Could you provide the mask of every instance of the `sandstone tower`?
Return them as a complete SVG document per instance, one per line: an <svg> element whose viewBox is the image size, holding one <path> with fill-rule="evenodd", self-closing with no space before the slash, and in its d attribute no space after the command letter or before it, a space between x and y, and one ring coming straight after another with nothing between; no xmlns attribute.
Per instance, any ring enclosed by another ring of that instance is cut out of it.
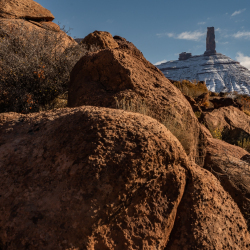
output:
<svg viewBox="0 0 250 250"><path fill-rule="evenodd" d="M208 27L207 30L206 47L206 52L205 50L204 55L211 55L216 53L215 47L216 48L215 40L215 36L214 27Z"/></svg>

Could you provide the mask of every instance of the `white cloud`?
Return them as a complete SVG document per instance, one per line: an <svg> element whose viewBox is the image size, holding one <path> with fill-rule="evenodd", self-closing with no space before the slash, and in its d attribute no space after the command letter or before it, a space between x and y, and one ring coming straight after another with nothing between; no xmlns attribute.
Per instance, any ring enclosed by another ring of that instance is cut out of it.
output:
<svg viewBox="0 0 250 250"><path fill-rule="evenodd" d="M155 63L154 65L159 65L163 63L166 63L168 61L164 59L165 60L160 61Z"/></svg>
<svg viewBox="0 0 250 250"><path fill-rule="evenodd" d="M246 7L245 9L239 10L234 12L231 16L234 16L240 14L246 10Z"/></svg>
<svg viewBox="0 0 250 250"><path fill-rule="evenodd" d="M170 37L174 37L174 33L167 33L167 36Z"/></svg>
<svg viewBox="0 0 250 250"><path fill-rule="evenodd" d="M231 36L234 36L232 37L239 38L250 38L250 32L248 31L239 31Z"/></svg>
<svg viewBox="0 0 250 250"><path fill-rule="evenodd" d="M206 22L198 22L198 25L202 25L206 24Z"/></svg>
<svg viewBox="0 0 250 250"><path fill-rule="evenodd" d="M216 41L217 44L220 44L225 45L229 43L228 41L224 42Z"/></svg>
<svg viewBox="0 0 250 250"><path fill-rule="evenodd" d="M238 52L236 56L236 60L240 62L240 64L249 69L250 71L250 57L244 55L243 53L239 52Z"/></svg>
<svg viewBox="0 0 250 250"><path fill-rule="evenodd" d="M195 31L193 32L183 32L175 37L175 38L180 39L188 40L199 41L200 39L201 38L207 34L204 32Z"/></svg>
<svg viewBox="0 0 250 250"><path fill-rule="evenodd" d="M159 37L162 37L167 36L171 38L177 39L188 40L198 41L207 34L206 33L206 32L195 31L193 32L185 31L187 32L183 32L179 34L171 33L163 33L155 34Z"/></svg>

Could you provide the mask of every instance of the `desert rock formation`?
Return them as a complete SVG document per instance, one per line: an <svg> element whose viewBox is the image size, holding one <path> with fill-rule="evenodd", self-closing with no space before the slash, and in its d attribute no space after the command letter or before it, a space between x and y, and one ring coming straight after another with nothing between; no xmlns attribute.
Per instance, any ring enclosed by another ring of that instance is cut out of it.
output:
<svg viewBox="0 0 250 250"><path fill-rule="evenodd" d="M232 199L224 190L212 174L189 161L181 144L165 127L154 119L143 115L112 109L93 107L81 107L26 115L12 113L0 114L0 200L1 204L0 223L0 241L3 249L85 249L89 250L118 249L232 249L247 250L250 245L250 237L244 220L237 206Z"/></svg>
<svg viewBox="0 0 250 250"><path fill-rule="evenodd" d="M91 33L84 38L81 42L81 43L86 44L88 49L90 49L91 45L95 45L99 47L100 49L104 49L108 48L113 49L118 47L118 45L116 41L115 41L110 33L102 31L93 31L95 32Z"/></svg>
<svg viewBox="0 0 250 250"><path fill-rule="evenodd" d="M153 65L145 59L143 55L133 44L118 36L114 36L113 43L119 45L119 47L103 49L96 53L89 54L80 59L71 72L71 77L69 87L69 96L68 103L69 107L74 107L86 105L116 108L118 106L122 107L124 102L126 106L141 106L141 109L148 109L152 117L164 123L170 130L181 142L191 159L198 159L200 155L205 155L202 151L201 143L200 139L202 136L198 121L193 112L191 106L179 90L169 82L161 72ZM110 41L110 35L106 35L108 41Z"/></svg>
<svg viewBox="0 0 250 250"><path fill-rule="evenodd" d="M222 107L218 109L215 109L211 112L205 112L202 118L202 122L206 125L206 127L212 130L218 129L222 134L222 139L232 144L237 144L238 141L245 137L247 138L250 137L250 117L243 112L237 108L232 106L227 106L229 107Z"/></svg>
<svg viewBox="0 0 250 250"><path fill-rule="evenodd" d="M18 19L24 19L31 20L35 21L35 20L39 21L43 20L44 21L53 21L54 17L50 11L46 9L36 2L32 0L0 0L0 18L13 19L11 18Z"/></svg>
<svg viewBox="0 0 250 250"><path fill-rule="evenodd" d="M18 30L22 30L24 37L26 33L28 37L31 31L36 31L42 38L45 34L52 37L57 36L60 41L60 47L63 52L67 47L78 44L69 36L63 31L61 31L59 26L52 22L54 18L50 11L44 8L39 4L32 0L25 1L23 0L0 0L0 15L1 35L8 35L16 29Z"/></svg>
<svg viewBox="0 0 250 250"><path fill-rule="evenodd" d="M215 47L216 49L215 36L214 27L208 27L207 29L206 46L206 50L204 54L205 55L211 55L216 53Z"/></svg>
<svg viewBox="0 0 250 250"><path fill-rule="evenodd" d="M207 145L207 152L204 167L209 171L219 180L225 191L227 191L237 204L241 211L246 221L248 226L248 230L250 231L250 168L250 154L245 150L237 146L232 145L225 142L221 140L209 137Z"/></svg>
<svg viewBox="0 0 250 250"><path fill-rule="evenodd" d="M206 83L208 89L213 92L231 92L236 91L241 94L250 94L250 71L239 63L224 55L216 52L215 47L215 40L214 27L208 27L207 33L206 48L207 49L204 54L191 56L193 55L187 53L180 56L180 60L169 61L156 66L164 73L167 78L172 80L179 81L184 79L191 81L202 81Z"/></svg>

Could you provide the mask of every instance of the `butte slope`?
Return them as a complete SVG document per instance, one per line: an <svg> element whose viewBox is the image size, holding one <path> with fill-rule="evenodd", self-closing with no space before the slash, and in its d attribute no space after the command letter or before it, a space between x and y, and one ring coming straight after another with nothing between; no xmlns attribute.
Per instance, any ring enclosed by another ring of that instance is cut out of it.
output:
<svg viewBox="0 0 250 250"><path fill-rule="evenodd" d="M230 58L220 53L217 53L209 56L203 55L193 56L186 60L180 60L170 61L156 66L163 72L166 77L172 80L179 80L183 79L192 80L205 81L207 86L210 91L217 92L227 92L236 91L242 94L250 94L250 72L249 70Z"/></svg>

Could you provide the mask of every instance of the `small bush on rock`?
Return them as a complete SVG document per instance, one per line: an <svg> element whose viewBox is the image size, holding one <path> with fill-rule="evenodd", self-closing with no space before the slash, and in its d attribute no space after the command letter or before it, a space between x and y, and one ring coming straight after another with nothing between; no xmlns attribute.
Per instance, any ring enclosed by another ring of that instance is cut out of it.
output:
<svg viewBox="0 0 250 250"><path fill-rule="evenodd" d="M79 45L63 48L63 32L53 32L48 30L32 29L27 32L27 28L21 23L19 26L14 26L10 29L6 30L0 25L0 112L8 112L10 111L26 113L39 111L41 109L47 109L51 108L54 100L62 95L67 91L70 73L76 62L88 51L84 45ZM94 51L96 48L92 48Z"/></svg>
<svg viewBox="0 0 250 250"><path fill-rule="evenodd" d="M192 82L187 80L177 81L172 81L171 79L171 81L176 87L180 89L182 93L190 97L194 98L200 96L201 94L209 92L205 83L203 82L198 82L195 80Z"/></svg>

